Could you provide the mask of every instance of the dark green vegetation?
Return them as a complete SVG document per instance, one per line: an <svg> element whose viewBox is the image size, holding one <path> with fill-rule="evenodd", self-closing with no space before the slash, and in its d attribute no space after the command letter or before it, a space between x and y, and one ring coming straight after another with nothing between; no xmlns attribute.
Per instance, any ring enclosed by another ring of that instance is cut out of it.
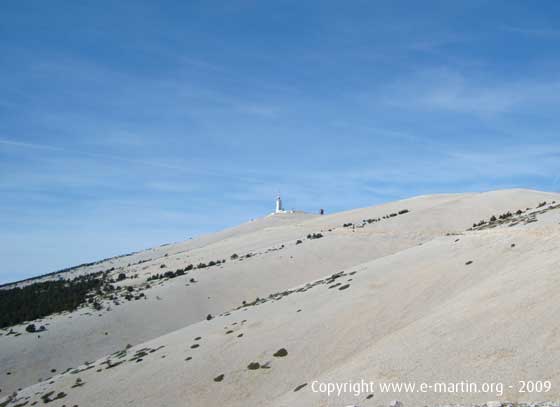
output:
<svg viewBox="0 0 560 407"><path fill-rule="evenodd" d="M487 220L483 220L473 223L472 227L467 230L480 230L492 228L505 224L509 226L514 226L520 223L527 224L537 221L536 216L545 212L559 208L560 205L553 201L547 206L548 203L545 201L538 204L536 210L531 211L531 207L524 210L519 209L515 211L509 211L497 216L493 215Z"/></svg>
<svg viewBox="0 0 560 407"><path fill-rule="evenodd" d="M380 218L375 218L363 219L362 221L362 225L360 226L353 225L352 223L347 223L342 226L345 227L351 227L349 226L358 227L363 227L367 224L370 224L382 221L382 219L388 219L393 218L397 216L406 214L410 212L408 209L402 209L395 213L386 214Z"/></svg>
<svg viewBox="0 0 560 407"><path fill-rule="evenodd" d="M169 279L181 276L186 274L186 272L196 269L201 269L214 266L220 265L226 262L226 259L211 261L208 264L204 263L200 263L196 266L190 264L184 268L173 271L168 271L164 273L159 274L159 273L153 275L148 278L147 281L152 281L162 279ZM160 267L161 268L166 268L162 266L166 266L162 264Z"/></svg>
<svg viewBox="0 0 560 407"><path fill-rule="evenodd" d="M44 317L53 313L65 311L73 311L88 300L88 295L92 292L101 292L105 287L103 271L85 276L78 277L73 280L59 280L34 283L26 286L0 290L0 328L3 328ZM29 327L28 332L33 332L33 328Z"/></svg>
<svg viewBox="0 0 560 407"><path fill-rule="evenodd" d="M306 386L307 386L307 383L306 383L299 385L292 391L296 392L300 390Z"/></svg>
<svg viewBox="0 0 560 407"><path fill-rule="evenodd" d="M318 239L323 237L324 236L320 233L312 233L314 234L309 234L307 235L307 239Z"/></svg>
<svg viewBox="0 0 560 407"><path fill-rule="evenodd" d="M278 301L287 296L298 293L302 293L321 285L326 285L332 288L340 286L342 283L335 283L336 280L347 276L354 276L358 271L353 271L348 273L341 271L331 275L331 276L324 279L317 280L313 282L308 283L304 286L293 289L274 293L265 298L261 298L257 297L254 301L249 302L243 301L241 305L234 309L238 309L255 306L271 301ZM349 283L344 289L350 286ZM296 312L302 311L300 309Z"/></svg>
<svg viewBox="0 0 560 407"><path fill-rule="evenodd" d="M45 394L41 396L41 398L45 404L64 398L67 394L63 392L60 392L54 397L51 396L54 394L54 390L50 392Z"/></svg>
<svg viewBox="0 0 560 407"><path fill-rule="evenodd" d="M31 333L40 332L45 330L47 329L43 326L41 326L38 328L34 325L36 324L30 324L25 328L27 332Z"/></svg>
<svg viewBox="0 0 560 407"><path fill-rule="evenodd" d="M4 284L0 284L0 288L10 286L19 283L32 281L44 278L50 276L54 276L58 274L74 271L80 268L94 266L110 260L122 258L130 256L139 252L131 252L125 254L107 258L98 261L87 263L81 264L49 273L43 274L38 276L25 279ZM138 263L139 264L150 260L145 260ZM114 270L107 270L112 272Z"/></svg>
<svg viewBox="0 0 560 407"><path fill-rule="evenodd" d="M169 278L173 278L184 275L186 271L189 271L193 269L193 265L189 265L184 269L178 269L174 272L172 271L168 271L164 273L160 274L155 274L151 276L147 279L147 281L151 281L160 279Z"/></svg>

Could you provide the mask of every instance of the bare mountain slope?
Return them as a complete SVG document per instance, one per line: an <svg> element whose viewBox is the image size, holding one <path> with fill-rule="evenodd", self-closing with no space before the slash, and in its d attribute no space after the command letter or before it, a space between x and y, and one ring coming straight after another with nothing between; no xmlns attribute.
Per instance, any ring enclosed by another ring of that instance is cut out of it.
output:
<svg viewBox="0 0 560 407"><path fill-rule="evenodd" d="M140 274L137 278L118 283L142 288L147 298L87 316L85 310L49 318L49 330L40 335L0 336L0 361L3 392L8 392L51 375L51 369L64 370L124 348L127 343L138 344L183 327L189 327L154 340L149 349L165 346L144 359L97 373L98 366L78 375L90 384L68 394L87 406L96 397L105 397L105 405L123 405L131 401L143 405L157 398L160 405L206 405L226 395L233 406L267 401L279 405L316 405L314 393L303 390L293 393L291 388L315 378L405 378L435 378L452 361L464 365L454 354L459 346L470 346L484 335L478 328L501 324L523 339L518 331L530 321L543 324L532 312L513 328L504 326L503 316L514 305L532 298L536 288L513 297L513 305L494 292L497 284L539 284L526 276L529 265L542 268L547 279L557 258L552 254L558 230L555 211L541 215L545 220L525 225L470 232L462 236L444 236L461 232L479 220L511 210L534 208L541 201L559 200L559 195L523 190L513 190L478 194L439 195L422 197L317 218L300 214L269 217L219 235L161 247L94 267L116 267L114 273ZM344 269L347 274L328 284L319 284L303 292L294 293L277 302L271 301L205 322L207 312L214 315L274 293L323 278ZM161 263L169 270L221 258L228 259L223 265L193 271L145 289L146 278L161 271ZM429 366L429 356L418 361L412 352L420 349L435 358L426 349L458 340L456 336L470 339L449 348L437 370ZM471 376L476 366L484 367L493 351L507 366L512 346L498 347L476 350L479 360L457 372ZM272 368L248 372L245 365L254 360L262 363L273 360ZM286 360L270 356L276 347L289 349ZM76 375L64 375L54 386L62 390ZM494 316L477 309L495 305L498 297L500 308ZM204 339L199 348L189 349L197 335ZM323 233L322 239L305 239L309 233ZM386 219L382 217L406 209L410 212ZM227 378L217 384L211 380L223 372ZM232 253L254 255L231 261ZM129 380L133 389L129 393L120 391ZM144 344L126 352L129 360ZM474 330L471 336L457 334L470 327ZM152 259L137 265L138 259ZM515 249L507 246L515 239ZM470 349L465 358L474 357ZM341 286L326 288L341 281ZM110 389L100 396L100 389Z"/></svg>

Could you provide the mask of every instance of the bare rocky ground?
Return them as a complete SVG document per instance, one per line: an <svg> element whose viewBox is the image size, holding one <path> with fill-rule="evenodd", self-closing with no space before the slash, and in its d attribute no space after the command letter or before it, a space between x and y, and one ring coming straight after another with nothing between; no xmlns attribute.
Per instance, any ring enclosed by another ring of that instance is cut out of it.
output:
<svg viewBox="0 0 560 407"><path fill-rule="evenodd" d="M553 384L552 391L527 397L506 390L499 403L559 399L560 326L556 317L560 312L560 273L560 195L535 191L513 190L486 193L426 196L327 216L292 214L268 217L219 233L118 258L68 271L69 276L106 270L113 281L123 272L127 278L112 284L122 288L115 299L101 294L99 311L87 306L72 313L57 314L38 322L48 328L42 333L26 333L23 324L0 332L0 406L42 405L65 406L182 406L186 405L271 406L388 406L396 397L406 405L490 405L487 395L387 394L370 398L347 395L335 398L310 391L312 381L337 382L366 378L376 381L475 381L515 383L520 380L550 380Z"/></svg>
<svg viewBox="0 0 560 407"><path fill-rule="evenodd" d="M437 405L433 407L560 407L560 402L556 401L555 402L549 401L544 402L526 403L515 403L495 401L490 401L483 404L473 404L469 405L465 404L447 404ZM408 407L399 401L394 400L387 407ZM358 406L352 406L355 407L360 407Z"/></svg>

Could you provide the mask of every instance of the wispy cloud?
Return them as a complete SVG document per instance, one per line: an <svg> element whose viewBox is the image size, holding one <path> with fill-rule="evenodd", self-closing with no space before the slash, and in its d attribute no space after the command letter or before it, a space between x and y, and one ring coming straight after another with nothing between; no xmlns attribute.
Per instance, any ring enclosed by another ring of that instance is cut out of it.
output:
<svg viewBox="0 0 560 407"><path fill-rule="evenodd" d="M64 151L64 148L34 143L22 142L14 140L4 139L0 139L0 144L11 147L36 150Z"/></svg>
<svg viewBox="0 0 560 407"><path fill-rule="evenodd" d="M560 37L560 30L552 28L540 27L527 27L507 26L503 26L502 29L509 32L517 33L525 35L541 37L548 37L555 38Z"/></svg>
<svg viewBox="0 0 560 407"><path fill-rule="evenodd" d="M510 112L522 108L536 108L560 102L560 81L557 77L546 80L503 81L497 78L491 82L466 76L460 73L444 69L424 72L414 78L388 86L383 97L386 104L398 107L426 110L433 110L490 115Z"/></svg>
<svg viewBox="0 0 560 407"><path fill-rule="evenodd" d="M63 153L70 157L77 156L81 156L108 161L127 163L141 166L171 170L193 176L199 176L229 178L234 178L240 181L254 181L253 177L247 175L235 174L228 171L223 171L207 169L194 165L176 160L166 162L151 160L139 159L111 154L94 152L34 143L22 142L6 139L0 139L0 144L12 148L49 151Z"/></svg>

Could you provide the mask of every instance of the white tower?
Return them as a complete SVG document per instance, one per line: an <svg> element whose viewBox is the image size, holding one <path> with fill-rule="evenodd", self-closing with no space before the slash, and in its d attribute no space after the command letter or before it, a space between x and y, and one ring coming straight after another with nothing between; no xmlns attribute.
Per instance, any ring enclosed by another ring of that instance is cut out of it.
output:
<svg viewBox="0 0 560 407"><path fill-rule="evenodd" d="M282 206L282 203L280 194L279 193L276 200L276 204L275 213L285 213L285 212Z"/></svg>

